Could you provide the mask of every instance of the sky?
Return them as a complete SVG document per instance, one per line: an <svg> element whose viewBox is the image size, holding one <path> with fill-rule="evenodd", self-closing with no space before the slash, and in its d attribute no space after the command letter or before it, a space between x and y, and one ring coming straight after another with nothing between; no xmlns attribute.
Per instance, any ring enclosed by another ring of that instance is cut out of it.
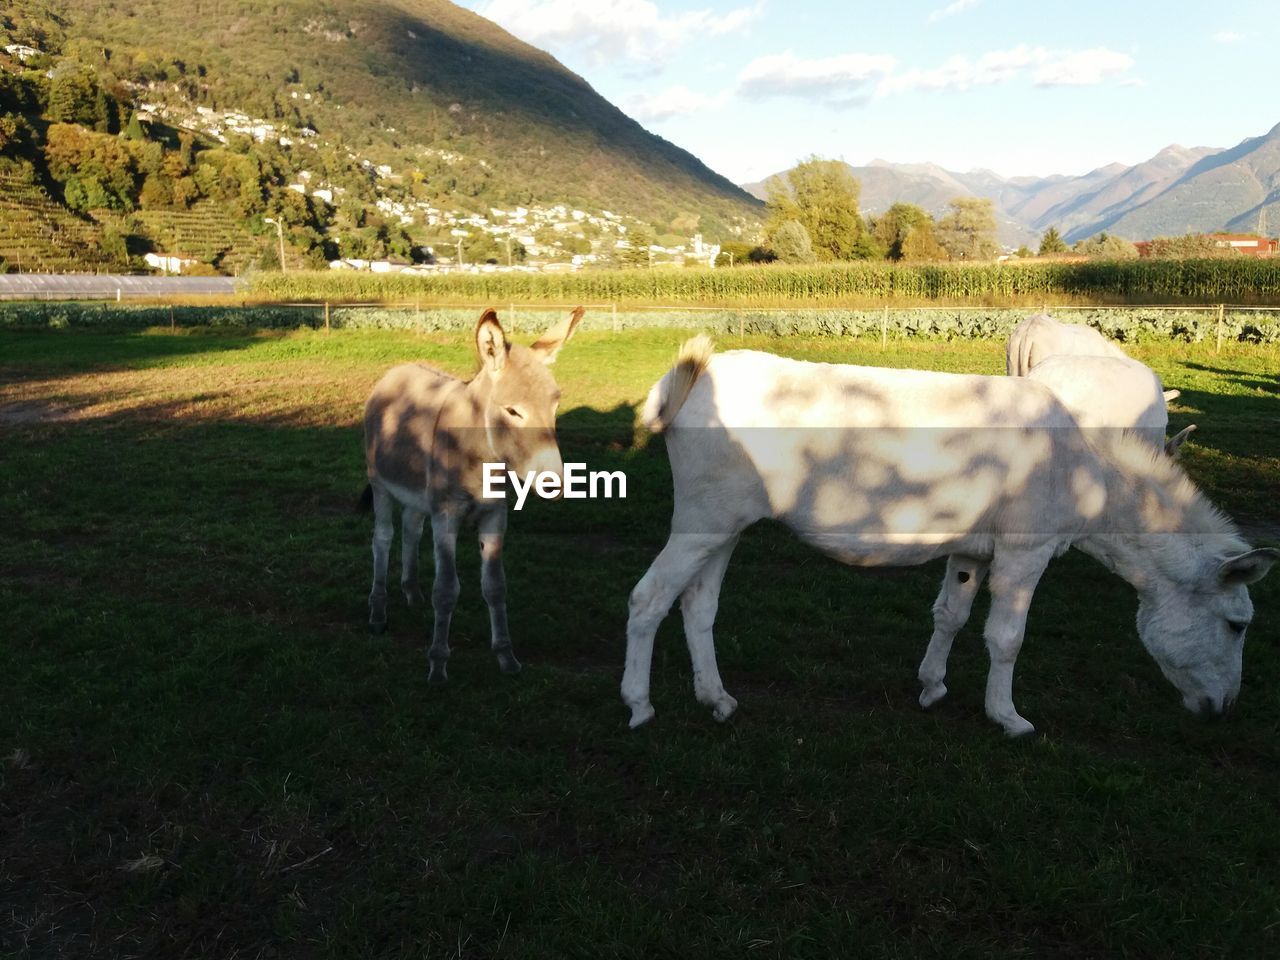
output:
<svg viewBox="0 0 1280 960"><path fill-rule="evenodd" d="M461 0L468 7L553 55L648 129L684 148L736 183L759 180L811 155L864 164L878 158L897 163L936 163L950 170L990 169L1002 175L1081 174L1110 162L1139 163L1168 145L1228 147L1280 124L1280 73L1274 66L1280 32L1280 2L1272 0L888 0Z"/></svg>

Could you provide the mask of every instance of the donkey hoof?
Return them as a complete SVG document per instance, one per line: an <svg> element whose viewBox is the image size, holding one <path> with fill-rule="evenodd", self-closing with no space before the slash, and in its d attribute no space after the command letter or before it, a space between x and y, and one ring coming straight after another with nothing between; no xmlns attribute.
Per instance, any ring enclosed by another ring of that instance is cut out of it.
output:
<svg viewBox="0 0 1280 960"><path fill-rule="evenodd" d="M1021 716L1015 715L1012 719L999 721L1007 737L1011 739L1017 739L1032 736L1035 732L1034 725Z"/></svg>
<svg viewBox="0 0 1280 960"><path fill-rule="evenodd" d="M369 633L374 636L380 636L385 634L387 630L387 620L380 621L370 621L368 625Z"/></svg>
<svg viewBox="0 0 1280 960"><path fill-rule="evenodd" d="M445 660L430 660L428 682L435 684L443 684L447 682L447 670Z"/></svg>
<svg viewBox="0 0 1280 960"><path fill-rule="evenodd" d="M498 657L499 668L502 673L509 676L518 676L522 671L522 664L513 656L507 655Z"/></svg>
<svg viewBox="0 0 1280 960"><path fill-rule="evenodd" d="M652 720L655 715L655 710L649 703L645 703L631 707L632 715L629 721L629 728L633 730Z"/></svg>
<svg viewBox="0 0 1280 960"><path fill-rule="evenodd" d="M726 694L723 699L716 704L713 710L713 716L716 721L722 723L728 720L736 710L738 705L736 700Z"/></svg>
<svg viewBox="0 0 1280 960"><path fill-rule="evenodd" d="M922 708L927 710L943 699L946 695L948 690L945 684L939 683L936 685L925 687L919 695L919 703Z"/></svg>
<svg viewBox="0 0 1280 960"><path fill-rule="evenodd" d="M406 603L411 609L419 609L425 605L425 597L419 588L414 587L412 588L405 588L403 592Z"/></svg>

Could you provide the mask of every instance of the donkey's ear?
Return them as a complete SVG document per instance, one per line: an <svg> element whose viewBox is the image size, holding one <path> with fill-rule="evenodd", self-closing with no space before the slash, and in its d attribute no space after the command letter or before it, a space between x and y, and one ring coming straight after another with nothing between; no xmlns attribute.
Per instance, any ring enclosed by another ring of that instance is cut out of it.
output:
<svg viewBox="0 0 1280 960"><path fill-rule="evenodd" d="M1193 424L1186 427L1173 437L1167 440L1165 446L1165 453L1172 458L1177 458L1180 452L1182 446L1193 432L1197 429L1197 425Z"/></svg>
<svg viewBox="0 0 1280 960"><path fill-rule="evenodd" d="M572 335L581 321L584 311L584 306L579 306L574 309L569 317L550 328L531 348L547 365L554 362L559 351Z"/></svg>
<svg viewBox="0 0 1280 960"><path fill-rule="evenodd" d="M479 321L475 333L477 349L482 368L493 376L500 373L506 362L509 345L494 309L487 309Z"/></svg>
<svg viewBox="0 0 1280 960"><path fill-rule="evenodd" d="M1224 586L1235 585L1248 585L1256 582L1266 575L1280 557L1280 549L1270 548L1259 548L1224 561L1218 569L1218 579Z"/></svg>

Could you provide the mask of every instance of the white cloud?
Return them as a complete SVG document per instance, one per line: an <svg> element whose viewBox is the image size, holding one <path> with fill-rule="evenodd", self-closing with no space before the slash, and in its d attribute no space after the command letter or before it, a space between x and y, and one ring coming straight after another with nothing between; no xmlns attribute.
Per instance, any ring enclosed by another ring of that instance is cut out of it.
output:
<svg viewBox="0 0 1280 960"><path fill-rule="evenodd" d="M931 24L977 5L982 0L956 0L945 7L932 11L927 18L927 23Z"/></svg>
<svg viewBox="0 0 1280 960"><path fill-rule="evenodd" d="M788 51L781 54L762 57L747 64L739 74L738 93L755 100L778 96L795 96L838 107L855 105L869 99L874 90L875 81L889 74L897 64L893 56L856 53L817 59L800 59Z"/></svg>
<svg viewBox="0 0 1280 960"><path fill-rule="evenodd" d="M963 56L954 56L936 68L910 70L885 77L877 86L876 95L881 97L917 91L960 91L1007 82L1029 73L1033 83L1040 87L1096 85L1127 72L1135 63L1129 55L1102 48L1079 51L1056 51L1021 45L1007 50L989 52L973 60ZM1121 82L1131 85L1137 81L1126 79Z"/></svg>
<svg viewBox="0 0 1280 960"><path fill-rule="evenodd" d="M703 93L681 85L676 85L651 94L645 93L633 95L624 102L625 111L638 120L649 122L657 122L677 116L687 115L723 105L728 99L730 90L714 94Z"/></svg>
<svg viewBox="0 0 1280 960"><path fill-rule="evenodd" d="M581 51L595 63L620 59L648 64L663 62L680 46L703 37L723 35L741 30L763 13L763 2L736 8L722 14L707 10L690 11L666 16L649 0L489 0L477 8L478 13L498 23L525 41L540 47Z"/></svg>
<svg viewBox="0 0 1280 960"><path fill-rule="evenodd" d="M1089 50L1070 52L1050 53L1035 73L1034 81L1037 86L1091 86L1099 84L1105 80L1126 73L1134 64L1131 56L1104 48L1095 48Z"/></svg>
<svg viewBox="0 0 1280 960"><path fill-rule="evenodd" d="M1236 43L1244 39L1244 35L1235 31L1224 30L1213 34L1212 39L1215 43L1226 44Z"/></svg>
<svg viewBox="0 0 1280 960"><path fill-rule="evenodd" d="M887 77L877 86L876 94L881 97L916 91L966 90L976 86L983 86L1007 81L1037 62L1045 51L1020 46L1009 50L988 52L975 60L962 56L951 57L940 66L929 69L913 69Z"/></svg>
<svg viewBox="0 0 1280 960"><path fill-rule="evenodd" d="M1040 87L1097 85L1114 78L1123 86L1141 85L1139 79L1123 76L1135 65L1131 56L1104 48L1074 51L1020 45L1011 49L988 52L974 59L957 55L932 68L899 69L895 57L879 54L855 53L826 58L800 59L790 51L753 60L739 73L737 93L752 99L792 96L836 108L855 107L870 100L915 92L958 91L1004 83L1023 78Z"/></svg>

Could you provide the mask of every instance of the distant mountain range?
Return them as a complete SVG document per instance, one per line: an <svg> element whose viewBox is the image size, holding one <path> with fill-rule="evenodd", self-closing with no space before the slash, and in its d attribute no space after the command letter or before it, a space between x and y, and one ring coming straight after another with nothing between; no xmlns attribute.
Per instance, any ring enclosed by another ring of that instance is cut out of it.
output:
<svg viewBox="0 0 1280 960"><path fill-rule="evenodd" d="M1104 231L1133 240L1195 232L1280 232L1280 123L1263 136L1250 138L1229 149L1171 145L1146 161L1133 166L1112 163L1080 176L1019 177L1007 178L985 169L954 173L934 164L895 164L880 160L850 168L862 184L862 212L876 214L898 201L914 203L935 214L944 213L950 200L963 196L987 197L995 203L1000 242L1013 247L1025 243L1034 247L1047 227L1056 226L1069 243ZM744 189L763 200L766 195L764 182L745 184Z"/></svg>

